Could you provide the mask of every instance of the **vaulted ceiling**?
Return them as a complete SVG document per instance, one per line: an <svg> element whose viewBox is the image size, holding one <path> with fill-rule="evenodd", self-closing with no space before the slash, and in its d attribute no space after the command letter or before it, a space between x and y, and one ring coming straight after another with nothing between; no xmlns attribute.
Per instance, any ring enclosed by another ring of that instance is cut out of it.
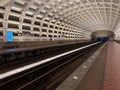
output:
<svg viewBox="0 0 120 90"><path fill-rule="evenodd" d="M4 8L5 8L6 11L10 12L10 10L13 10L22 14L22 15L26 15L26 14L31 16L34 17L38 16L44 20L49 20L49 21L61 23L62 22L66 23L70 25L75 25L73 26L78 27L92 32L98 30L105 30L118 31L120 19L120 0L0 0L0 6Z"/></svg>

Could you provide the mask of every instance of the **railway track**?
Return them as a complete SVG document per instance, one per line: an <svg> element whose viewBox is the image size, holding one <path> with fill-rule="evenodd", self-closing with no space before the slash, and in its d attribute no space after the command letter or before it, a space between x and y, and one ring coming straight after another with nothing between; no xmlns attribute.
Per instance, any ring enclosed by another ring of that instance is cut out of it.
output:
<svg viewBox="0 0 120 90"><path fill-rule="evenodd" d="M55 58L55 60L47 62L48 63L43 63L43 64L38 66L34 68L32 68L24 72L22 72L22 73L26 73L22 75L22 74L18 77L17 76L18 74L11 76L11 78L14 78L14 79L11 80L9 76L9 78L10 79L6 78L2 80L1 79L0 86L0 90L54 90L67 76L71 73L82 63L94 52L103 44L101 43L97 43L97 44L89 46L90 47L81 48L80 50L76 50L76 51L62 56L58 58ZM3 82L6 80L8 80L8 82ZM18 78L16 78L14 77L16 77Z"/></svg>
<svg viewBox="0 0 120 90"><path fill-rule="evenodd" d="M0 65L0 69L1 73L4 72L9 71L11 69L16 69L14 68L25 66L25 65L33 63L39 61L40 59L42 60L56 55L72 50L77 48L80 47L85 46L83 45L94 43L92 42L86 42L82 43L70 44L56 46L44 48L41 48L37 50L26 51L24 52L22 51L18 53L15 53L14 57L15 55L15 57L19 57L18 58L11 60L10 61L8 57L8 60L3 60L6 62L2 62ZM24 55L23 56L25 55L25 57L20 57L20 56ZM14 56L13 55L14 54L10 54L10 56ZM1 59L0 62L2 61Z"/></svg>

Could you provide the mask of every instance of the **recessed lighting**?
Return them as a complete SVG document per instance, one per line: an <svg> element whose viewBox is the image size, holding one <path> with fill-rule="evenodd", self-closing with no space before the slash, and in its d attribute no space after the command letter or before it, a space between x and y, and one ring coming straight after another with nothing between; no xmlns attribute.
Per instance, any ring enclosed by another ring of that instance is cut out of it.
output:
<svg viewBox="0 0 120 90"><path fill-rule="evenodd" d="M61 2L61 0L56 0L59 2Z"/></svg>
<svg viewBox="0 0 120 90"><path fill-rule="evenodd" d="M73 79L77 80L79 78L77 76L73 76Z"/></svg>
<svg viewBox="0 0 120 90"><path fill-rule="evenodd" d="M90 59L89 62L92 62Z"/></svg>
<svg viewBox="0 0 120 90"><path fill-rule="evenodd" d="M87 68L88 67L84 65L83 68Z"/></svg>

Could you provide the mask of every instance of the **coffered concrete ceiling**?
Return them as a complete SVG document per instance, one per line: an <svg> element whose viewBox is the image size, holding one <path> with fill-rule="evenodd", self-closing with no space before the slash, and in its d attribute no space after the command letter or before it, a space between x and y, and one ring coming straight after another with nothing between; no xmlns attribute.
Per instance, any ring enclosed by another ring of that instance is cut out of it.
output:
<svg viewBox="0 0 120 90"><path fill-rule="evenodd" d="M6 12L7 10L9 13L11 9L12 10L16 11L20 13L24 16L26 14L30 15L34 17L38 16L44 20L48 20L54 22L59 22L59 23L63 22L76 27L81 28L88 31L92 32L98 30L109 30L118 32L120 19L120 0L0 0L0 5L4 7Z"/></svg>

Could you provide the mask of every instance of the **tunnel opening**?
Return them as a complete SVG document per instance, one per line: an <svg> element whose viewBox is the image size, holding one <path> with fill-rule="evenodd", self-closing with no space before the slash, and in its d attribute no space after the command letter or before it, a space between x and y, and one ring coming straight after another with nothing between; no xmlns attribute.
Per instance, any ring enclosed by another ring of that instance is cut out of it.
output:
<svg viewBox="0 0 120 90"><path fill-rule="evenodd" d="M98 30L100 31L96 31L91 34L91 39L97 41L101 41L106 42L104 41L114 40L115 35L114 32L113 32L109 30Z"/></svg>
<svg viewBox="0 0 120 90"><path fill-rule="evenodd" d="M105 42L110 40L110 38L108 37L96 37L95 41L101 41Z"/></svg>

